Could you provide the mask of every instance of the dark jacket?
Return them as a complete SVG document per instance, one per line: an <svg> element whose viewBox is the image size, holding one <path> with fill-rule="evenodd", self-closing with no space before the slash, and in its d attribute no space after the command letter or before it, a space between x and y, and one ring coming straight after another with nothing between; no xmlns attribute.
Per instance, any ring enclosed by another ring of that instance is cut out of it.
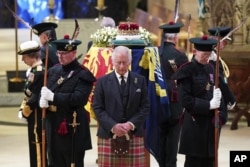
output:
<svg viewBox="0 0 250 167"><path fill-rule="evenodd" d="M187 56L184 53L179 50L175 48L175 44L170 42L164 42L163 44L163 48L162 46L159 51L161 62L163 68L164 74L166 79L170 79L174 72L173 68L170 65L169 60L174 60L174 61L178 68L183 64L189 61L188 60Z"/></svg>
<svg viewBox="0 0 250 167"><path fill-rule="evenodd" d="M27 77L24 89L24 94L25 92L26 97L28 97L27 103L32 111L32 113L28 116L27 120L28 124L27 123L28 131L28 136L29 152L30 166L36 166L37 164L37 151L36 144L33 143L36 142L40 142L42 139L42 120L41 122L42 117L42 113L40 108L38 104L40 92L43 85L44 73L44 67L43 65L39 65L35 67L32 67ZM36 134L37 136L34 135Z"/></svg>
<svg viewBox="0 0 250 167"><path fill-rule="evenodd" d="M48 43L48 69L59 63L56 51L57 51L55 47L52 43ZM42 60L44 65L45 65L46 57L47 44L41 48L41 60Z"/></svg>
<svg viewBox="0 0 250 167"><path fill-rule="evenodd" d="M81 65L79 64L77 60L75 60L69 64L65 66L57 65L51 68L48 73L48 81L47 86L50 90L54 92L54 100L50 105L56 106L56 112L48 112L48 120L51 124L52 140L52 145L58 150L64 150L68 151L72 149L72 136L74 133L75 150L86 150L92 148L91 141L90 131L89 126L89 120L87 111L85 111L84 106L87 103L89 95L92 89L95 78L90 71L89 71ZM77 114L76 121L80 124L76 127L76 131L77 132L73 133L73 129L70 125L73 121L73 113L75 110ZM61 125L66 125L67 133L64 135L60 135L59 131L63 126ZM58 82L62 76L64 80L61 85Z"/></svg>
<svg viewBox="0 0 250 167"><path fill-rule="evenodd" d="M144 132L144 128L143 126L145 122L146 117L149 111L149 104L147 90L146 81L144 77L138 74L129 71L128 81L127 79L127 85L129 85L128 96L128 101L126 107L123 106L122 101L120 94L120 89L118 80L114 72L112 72L98 79L96 84L93 103L93 109L99 124L97 135L102 138L110 138L112 135L111 130L114 125L118 123L130 121L134 124L136 128L132 133L138 136L143 136ZM125 115L125 120L123 119Z"/></svg>
<svg viewBox="0 0 250 167"><path fill-rule="evenodd" d="M169 121L170 124L177 124L178 122L179 117L182 112L182 107L180 101L179 102L180 91L177 87L176 84L172 78L173 75L175 71L183 64L189 61L187 57L184 53L179 50L175 48L175 44L170 42L164 42L162 47L161 47L159 51L160 53L160 60L162 65L163 71L164 79L167 85L167 92L170 98L170 111L171 113ZM172 68L169 61L173 60L176 66L176 69Z"/></svg>
<svg viewBox="0 0 250 167"><path fill-rule="evenodd" d="M174 77L177 81L179 86L181 86L181 96L183 107L185 108L185 112L183 118L182 131L180 141L179 153L184 154L191 156L206 157L210 157L214 156L214 139L215 141L214 132L215 127L214 124L214 110L210 110L210 101L213 96L213 89L215 82L215 70L212 64L208 64L204 65L200 64L193 58L191 62L184 65L175 73ZM220 124L225 124L227 120L227 111L224 104L223 97L219 110L219 116Z"/></svg>

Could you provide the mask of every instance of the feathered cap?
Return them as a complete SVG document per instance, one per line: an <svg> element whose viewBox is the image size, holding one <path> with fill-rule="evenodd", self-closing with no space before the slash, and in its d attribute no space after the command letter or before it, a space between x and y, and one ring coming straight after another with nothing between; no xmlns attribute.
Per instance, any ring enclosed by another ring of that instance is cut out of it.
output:
<svg viewBox="0 0 250 167"><path fill-rule="evenodd" d="M75 50L77 49L77 45L81 44L82 42L78 40L71 40L69 36L70 35L64 35L64 38L62 39L56 40L51 42L56 45L57 50L62 51L70 51Z"/></svg>
<svg viewBox="0 0 250 167"><path fill-rule="evenodd" d="M231 30L231 28L229 27L214 27L216 28L212 28L208 29L209 34L212 36L218 36L219 33L220 37L222 37L222 38L226 36ZM230 40L232 39L228 37L227 39Z"/></svg>
<svg viewBox="0 0 250 167"><path fill-rule="evenodd" d="M44 22L42 23L37 24L33 26L32 25L32 30L34 33L35 34L39 36L40 34L48 30L55 30L57 28L57 24L56 23L48 22Z"/></svg>
<svg viewBox="0 0 250 167"><path fill-rule="evenodd" d="M208 37L204 35L205 36L193 38L190 39L190 42L194 44L194 48L200 51L212 51L214 47L215 45L216 47L217 41L217 40L209 38Z"/></svg>
<svg viewBox="0 0 250 167"><path fill-rule="evenodd" d="M184 26L182 23L175 23L172 21L171 21L166 24L164 24L158 27L161 29L163 29L163 32L166 33L179 33L180 32L180 28Z"/></svg>

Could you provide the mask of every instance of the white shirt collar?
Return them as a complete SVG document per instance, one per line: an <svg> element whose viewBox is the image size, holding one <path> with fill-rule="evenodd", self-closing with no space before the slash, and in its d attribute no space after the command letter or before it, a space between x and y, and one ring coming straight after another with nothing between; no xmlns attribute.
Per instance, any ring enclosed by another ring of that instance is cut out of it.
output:
<svg viewBox="0 0 250 167"><path fill-rule="evenodd" d="M128 75L129 71L128 71L123 75L124 77L125 82L127 82ZM119 74L115 71L116 76L120 82L121 79L121 75Z"/></svg>

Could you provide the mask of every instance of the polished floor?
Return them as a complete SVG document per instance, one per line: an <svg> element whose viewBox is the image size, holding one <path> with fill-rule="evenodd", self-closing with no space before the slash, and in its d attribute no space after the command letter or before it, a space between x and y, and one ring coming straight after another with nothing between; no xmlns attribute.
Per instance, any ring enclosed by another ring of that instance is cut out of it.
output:
<svg viewBox="0 0 250 167"><path fill-rule="evenodd" d="M18 119L17 116L18 107L0 107L0 167L29 167L28 151L27 136L27 129L24 122ZM250 145L249 141L250 135L250 127L247 127L247 123L243 119L238 125L238 130L230 130L230 122L223 127L220 140L219 153L219 167L229 167L229 155L230 151L235 150L246 150L250 151ZM91 129L93 145L93 149L86 152L85 163L85 167L97 167L95 162L97 157L96 133L96 129L95 122L91 122ZM182 167L184 160L184 155L178 155L178 167ZM151 155L150 162L150 167L156 167L158 166L154 158Z"/></svg>

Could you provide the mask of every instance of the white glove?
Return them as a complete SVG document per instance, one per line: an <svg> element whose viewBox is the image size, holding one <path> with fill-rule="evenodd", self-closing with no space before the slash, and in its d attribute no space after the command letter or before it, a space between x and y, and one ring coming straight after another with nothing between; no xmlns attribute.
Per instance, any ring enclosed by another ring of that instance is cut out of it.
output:
<svg viewBox="0 0 250 167"><path fill-rule="evenodd" d="M209 59L209 60L216 61L217 59L217 54L213 51L212 51L210 56Z"/></svg>
<svg viewBox="0 0 250 167"><path fill-rule="evenodd" d="M39 102L39 106L42 108L48 108L49 107L48 102L49 101L43 98L41 98Z"/></svg>
<svg viewBox="0 0 250 167"><path fill-rule="evenodd" d="M218 88L214 88L213 95L213 97L210 102L210 110L215 109L220 107L221 100L222 94L220 89Z"/></svg>
<svg viewBox="0 0 250 167"><path fill-rule="evenodd" d="M41 99L45 99L46 100L54 102L53 101L54 97L54 93L49 89L47 87L43 86L41 90Z"/></svg>
<svg viewBox="0 0 250 167"><path fill-rule="evenodd" d="M231 110L235 107L236 103L235 101L233 104L229 103L227 105L227 109L230 110Z"/></svg>
<svg viewBox="0 0 250 167"><path fill-rule="evenodd" d="M19 110L18 113L18 117L21 121L26 122L27 122L27 119L23 116L22 111L23 110Z"/></svg>

